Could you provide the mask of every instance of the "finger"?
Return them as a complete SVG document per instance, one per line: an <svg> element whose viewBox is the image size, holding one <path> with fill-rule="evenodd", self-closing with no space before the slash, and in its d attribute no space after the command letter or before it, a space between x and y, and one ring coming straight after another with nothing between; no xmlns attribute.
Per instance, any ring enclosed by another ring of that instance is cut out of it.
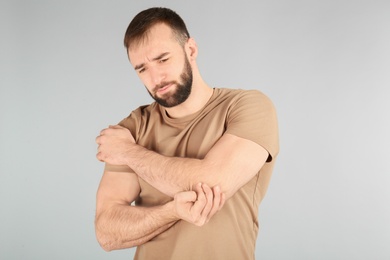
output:
<svg viewBox="0 0 390 260"><path fill-rule="evenodd" d="M202 188L202 184L200 183L195 186L194 191L195 191L197 196L196 200L190 210L193 218L193 222L195 223L200 219L201 215L202 212L206 203L206 198L204 192Z"/></svg>
<svg viewBox="0 0 390 260"><path fill-rule="evenodd" d="M207 217L207 219L206 221L208 222L214 214L218 211L220 207L221 195L221 191L218 185L213 188L213 200L212 207Z"/></svg>
<svg viewBox="0 0 390 260"><path fill-rule="evenodd" d="M175 208L175 213L178 218L185 220L191 223L193 223L193 218L191 212L191 208L193 205L194 201L196 201L197 195L195 191L184 191L176 194L175 193L174 200Z"/></svg>
<svg viewBox="0 0 390 260"><path fill-rule="evenodd" d="M202 184L202 188L205 195L206 201L206 203L203 209L201 216L201 221L200 221L202 224L205 223L211 210L212 210L213 204L213 196L214 198L213 192L209 186L205 184Z"/></svg>
<svg viewBox="0 0 390 260"><path fill-rule="evenodd" d="M221 193L221 196L219 208L218 210L221 210L226 201L226 197L225 193Z"/></svg>
<svg viewBox="0 0 390 260"><path fill-rule="evenodd" d="M99 161L104 162L103 158L102 157L101 152L98 152L96 155L96 157Z"/></svg>
<svg viewBox="0 0 390 260"><path fill-rule="evenodd" d="M100 131L100 136L104 135L107 128L104 129Z"/></svg>
<svg viewBox="0 0 390 260"><path fill-rule="evenodd" d="M196 192L192 191L185 191L176 194L174 199L179 202L183 203L184 202L195 202L197 198L197 196Z"/></svg>
<svg viewBox="0 0 390 260"><path fill-rule="evenodd" d="M96 137L95 140L96 143L99 144L101 143L101 135L100 135Z"/></svg>

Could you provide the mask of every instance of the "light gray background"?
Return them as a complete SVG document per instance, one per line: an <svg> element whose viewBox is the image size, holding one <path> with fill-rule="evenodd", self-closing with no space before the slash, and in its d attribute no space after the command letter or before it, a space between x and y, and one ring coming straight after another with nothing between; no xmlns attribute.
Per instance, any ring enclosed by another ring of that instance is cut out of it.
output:
<svg viewBox="0 0 390 260"><path fill-rule="evenodd" d="M256 250L257 259L390 259L390 176L390 121L389 117L390 79L390 1L312 1L306 0L216 1L1 1L0 8L0 67L0 259L131 259L135 249L106 253L97 244L94 233L95 194L104 166L95 159L96 146L94 140L101 129L120 120L136 107L151 101L129 64L122 43L123 34L132 17L141 10L153 6L167 6L177 11L185 20L192 35L199 44L199 65L205 79L211 86L262 90L274 101L279 114L281 150L268 193L260 208L261 229Z"/></svg>

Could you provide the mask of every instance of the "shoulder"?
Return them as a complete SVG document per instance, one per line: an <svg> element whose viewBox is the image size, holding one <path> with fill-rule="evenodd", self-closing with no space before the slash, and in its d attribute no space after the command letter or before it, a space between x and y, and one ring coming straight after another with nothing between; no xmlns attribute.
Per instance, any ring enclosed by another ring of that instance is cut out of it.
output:
<svg viewBox="0 0 390 260"><path fill-rule="evenodd" d="M249 90L239 89L238 89L219 88L215 90L218 91L216 99L223 100L228 100L231 105L256 104L263 107L273 107L273 104L269 97L262 92L258 90L254 89Z"/></svg>
<svg viewBox="0 0 390 260"><path fill-rule="evenodd" d="M245 98L252 97L260 99L269 99L264 93L256 89L240 89L220 88L215 88L215 91L217 91L217 96L220 97L228 97Z"/></svg>
<svg viewBox="0 0 390 260"><path fill-rule="evenodd" d="M147 105L145 105L141 106L131 112L129 116L126 118L138 118L147 117L159 110L159 105L155 102L152 103Z"/></svg>
<svg viewBox="0 0 390 260"><path fill-rule="evenodd" d="M152 104L146 105L141 106L134 110L126 117L119 122L119 125L129 129L132 133L133 134L149 122L155 117L159 117L160 113L160 107L157 103L153 102Z"/></svg>

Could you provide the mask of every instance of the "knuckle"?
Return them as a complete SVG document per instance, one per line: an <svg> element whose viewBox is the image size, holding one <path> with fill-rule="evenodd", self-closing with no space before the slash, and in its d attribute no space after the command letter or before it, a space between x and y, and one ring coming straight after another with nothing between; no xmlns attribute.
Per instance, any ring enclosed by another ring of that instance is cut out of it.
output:
<svg viewBox="0 0 390 260"><path fill-rule="evenodd" d="M200 220L202 221L199 221L195 224L199 227L201 227L205 224L205 220Z"/></svg>
<svg viewBox="0 0 390 260"><path fill-rule="evenodd" d="M96 157L99 161L103 161L101 154L102 153L98 153L96 156Z"/></svg>
<svg viewBox="0 0 390 260"><path fill-rule="evenodd" d="M206 201L206 198L203 196L198 196L197 200L203 203L207 202Z"/></svg>

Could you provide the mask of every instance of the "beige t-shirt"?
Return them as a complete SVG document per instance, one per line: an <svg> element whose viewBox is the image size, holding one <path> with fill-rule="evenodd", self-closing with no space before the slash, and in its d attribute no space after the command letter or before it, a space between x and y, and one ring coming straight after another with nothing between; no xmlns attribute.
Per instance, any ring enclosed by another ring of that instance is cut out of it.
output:
<svg viewBox="0 0 390 260"><path fill-rule="evenodd" d="M204 108L194 114L181 118L175 119L168 117L164 108L156 103L138 108L119 124L130 130L135 139L137 144L166 156L194 158L202 159L223 134L227 133L251 140L265 148L270 153L267 162L256 176L234 194L225 204L221 210L204 226L199 227L184 221L180 221L163 233L137 248L135 259L143 259L147 260L156 259L162 260L205 259L254 259L255 244L259 226L258 221L258 207L267 190L276 156L279 150L277 118L273 104L264 94L255 90L244 90L222 89L215 88L212 96ZM140 197L136 201L136 206L152 206L164 204L172 199L139 178L141 189ZM132 172L127 166L115 167L106 164L106 170L127 171Z"/></svg>

